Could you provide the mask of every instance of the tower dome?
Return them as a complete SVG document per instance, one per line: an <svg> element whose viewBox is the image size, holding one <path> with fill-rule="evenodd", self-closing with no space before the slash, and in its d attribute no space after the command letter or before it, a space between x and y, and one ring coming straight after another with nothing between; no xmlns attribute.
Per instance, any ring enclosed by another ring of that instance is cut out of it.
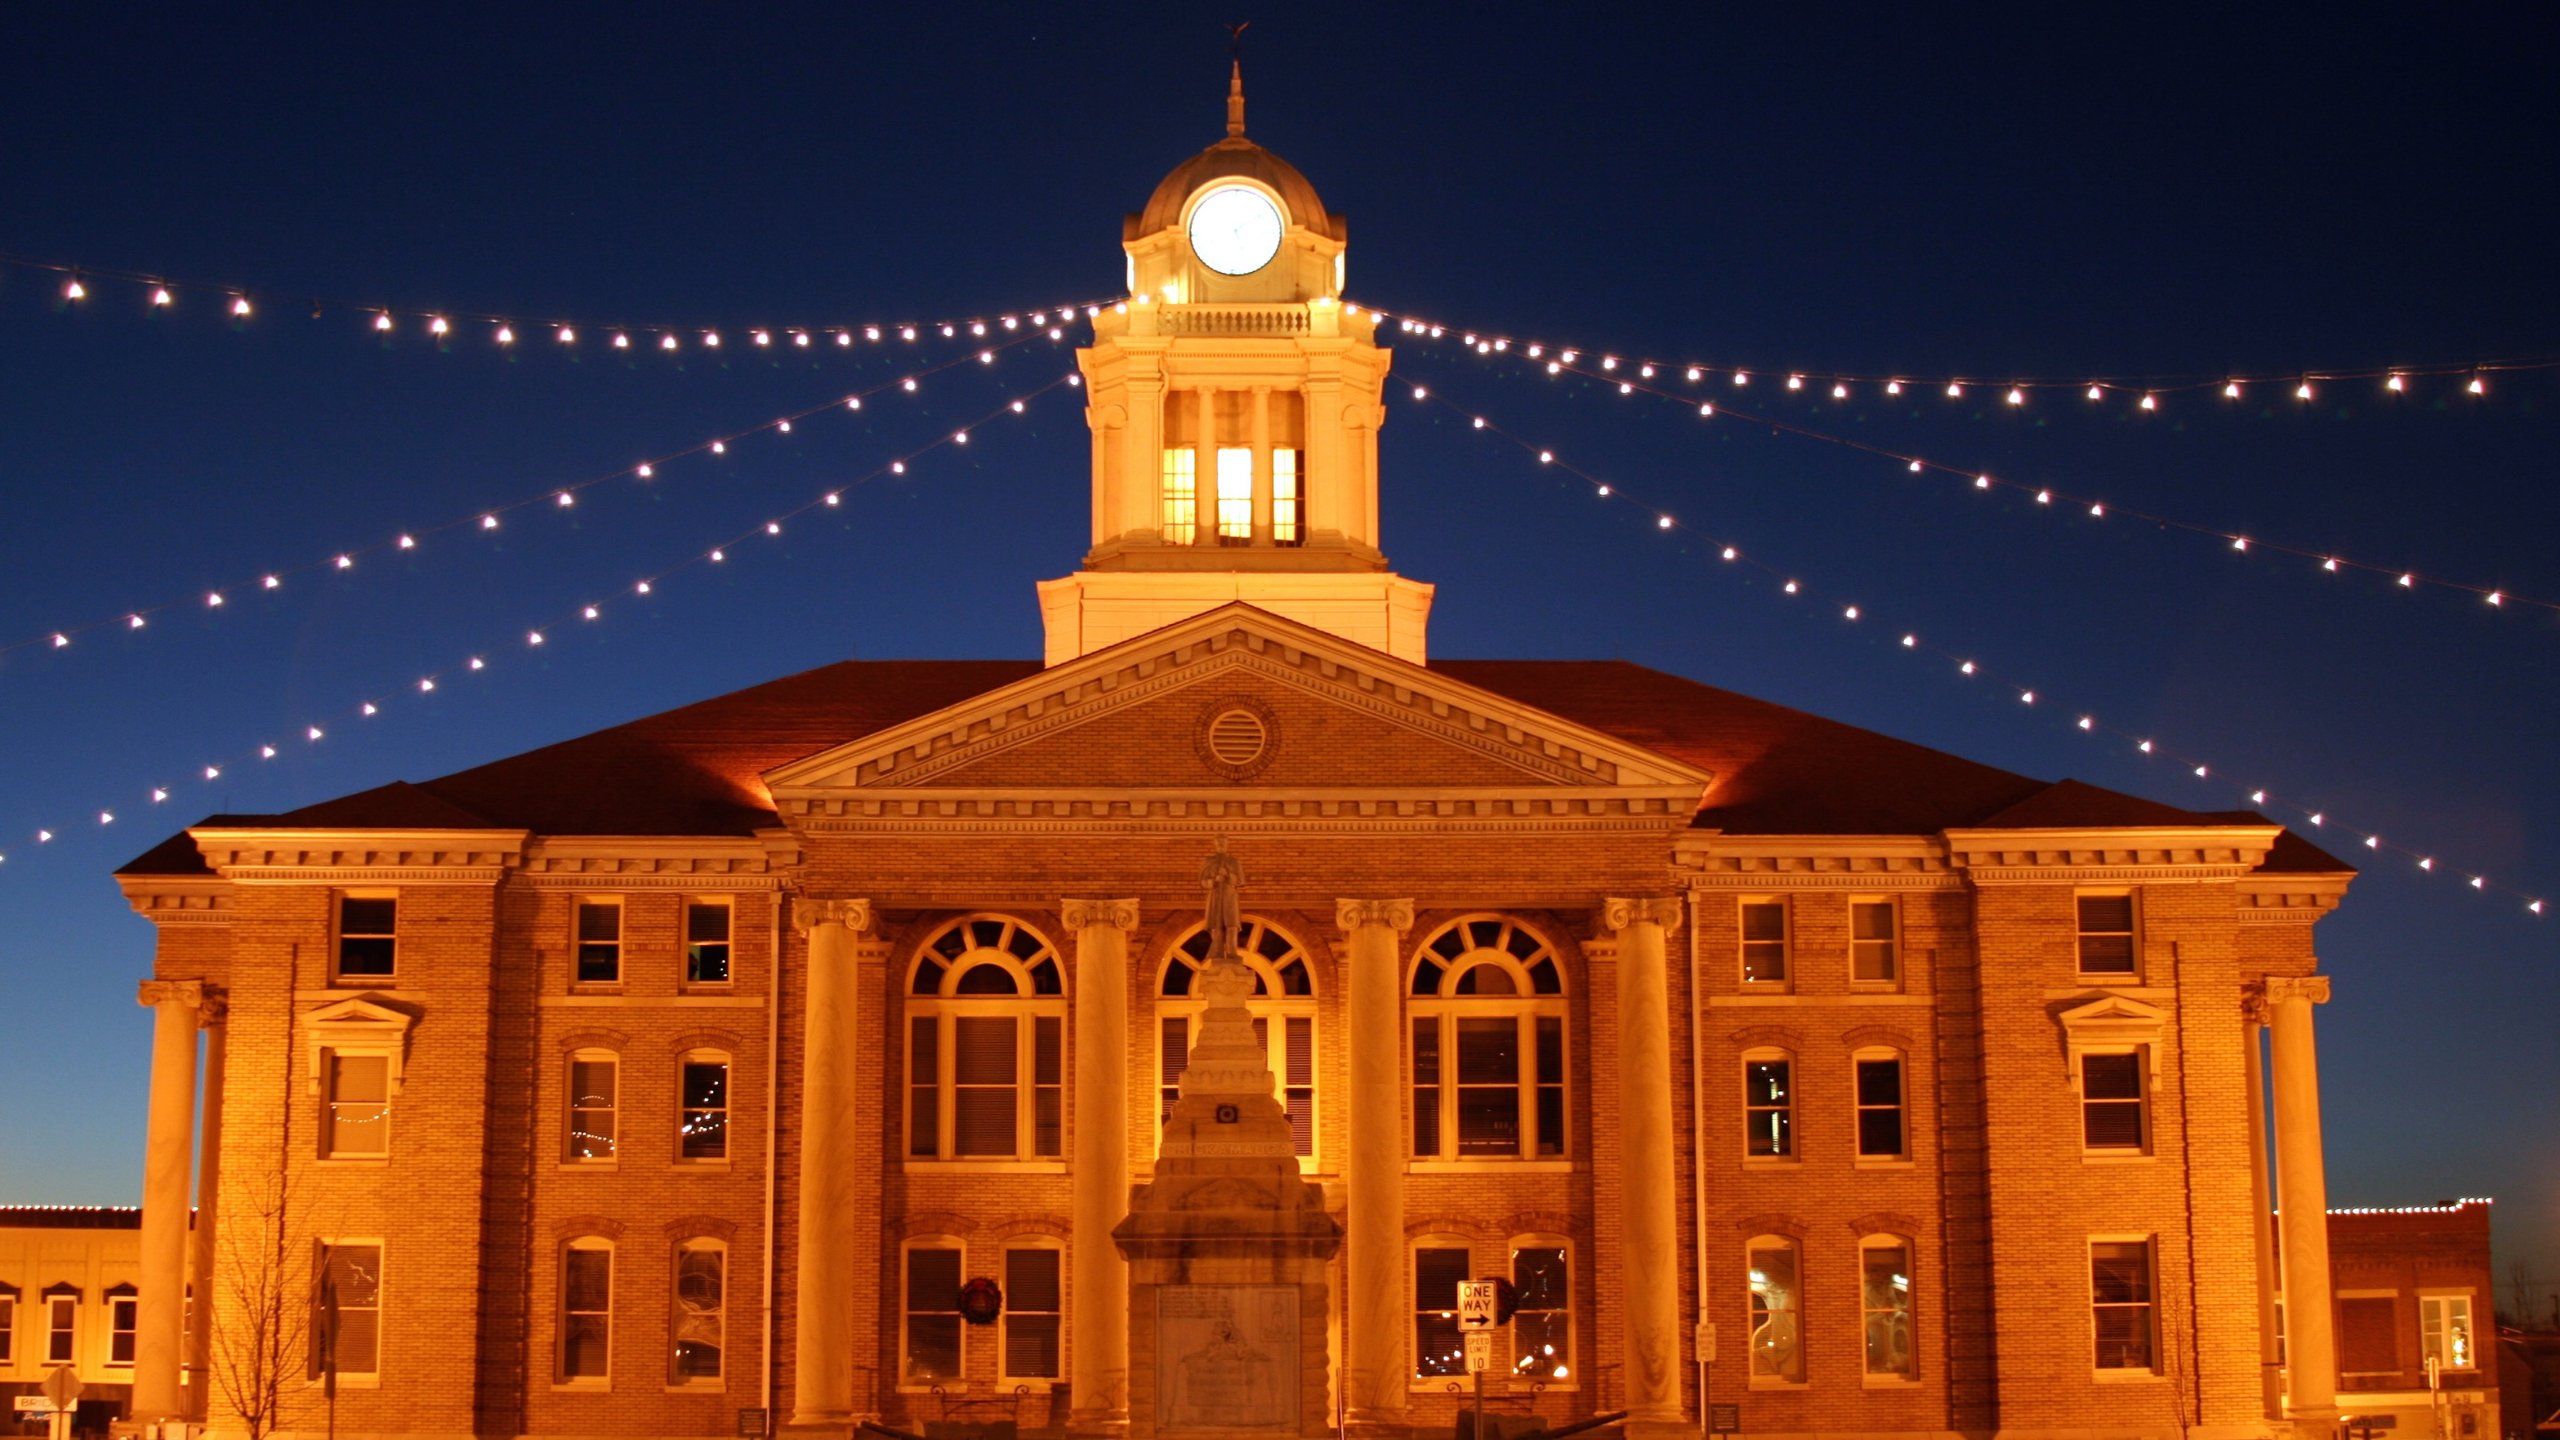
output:
<svg viewBox="0 0 2560 1440"><path fill-rule="evenodd" d="M1290 163L1245 136L1241 73L1239 61L1231 71L1227 136L1176 167L1161 181L1141 210L1124 222L1124 242L1181 225L1187 203L1206 188L1222 180L1243 180L1268 190L1284 206L1288 221L1339 243L1345 239L1342 218L1329 213L1311 183Z"/></svg>

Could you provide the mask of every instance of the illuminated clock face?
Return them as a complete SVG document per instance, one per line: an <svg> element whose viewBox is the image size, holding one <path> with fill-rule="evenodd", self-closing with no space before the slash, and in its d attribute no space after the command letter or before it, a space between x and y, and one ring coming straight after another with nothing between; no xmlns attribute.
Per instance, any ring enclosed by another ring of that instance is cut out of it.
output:
<svg viewBox="0 0 2560 1440"><path fill-rule="evenodd" d="M1193 250L1202 262L1217 273L1233 276L1252 274L1267 265L1277 253L1284 229L1281 214L1271 200L1258 191L1242 185L1230 185L1212 191L1193 208L1188 229Z"/></svg>

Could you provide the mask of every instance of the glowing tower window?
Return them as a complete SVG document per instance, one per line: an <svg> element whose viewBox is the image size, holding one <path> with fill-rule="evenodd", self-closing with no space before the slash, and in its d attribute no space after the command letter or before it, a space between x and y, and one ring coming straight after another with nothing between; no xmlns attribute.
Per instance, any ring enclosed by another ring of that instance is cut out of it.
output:
<svg viewBox="0 0 2560 1440"><path fill-rule="evenodd" d="M1296 545L1302 543L1301 500L1299 485L1299 452L1294 449L1279 449L1272 452L1273 509L1272 540L1278 545Z"/></svg>
<svg viewBox="0 0 2560 1440"><path fill-rule="evenodd" d="M1164 449L1162 470L1163 538L1167 543L1185 545L1194 543L1197 531L1196 452L1188 447Z"/></svg>
<svg viewBox="0 0 2560 1440"><path fill-rule="evenodd" d="M1249 544L1253 537L1253 451L1246 447L1221 447L1216 452L1216 532L1219 543L1232 545Z"/></svg>

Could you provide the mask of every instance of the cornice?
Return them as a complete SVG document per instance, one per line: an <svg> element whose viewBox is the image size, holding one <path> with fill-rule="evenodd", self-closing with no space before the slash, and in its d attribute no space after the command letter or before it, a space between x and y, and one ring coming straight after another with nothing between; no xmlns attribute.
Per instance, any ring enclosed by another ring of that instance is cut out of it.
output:
<svg viewBox="0 0 2560 1440"><path fill-rule="evenodd" d="M495 884L521 863L530 832L518 829L460 830L244 828L194 827L187 832L223 880L239 884Z"/></svg>
<svg viewBox="0 0 2560 1440"><path fill-rule="evenodd" d="M1672 787L1413 788L1352 787L1313 789L1161 788L975 789L868 788L777 798L784 813L805 833L900 829L953 829L990 832L1185 830L1232 827L1242 831L1509 831L1539 829L1677 831L1695 808L1695 791Z"/></svg>
<svg viewBox="0 0 2560 1440"><path fill-rule="evenodd" d="M559 837L534 840L525 847L520 874L536 886L578 888L605 881L617 889L664 889L754 891L778 888L783 863L766 842L756 838L642 837Z"/></svg>
<svg viewBox="0 0 2560 1440"><path fill-rule="evenodd" d="M1715 831L1691 831L1674 842L1674 865L1678 883L1688 890L1748 890L1782 882L1790 889L1928 890L1962 888L1962 878L1954 872L1943 841L1929 836L1728 835Z"/></svg>
<svg viewBox="0 0 2560 1440"><path fill-rule="evenodd" d="M2354 876L2350 872L2323 874L2290 873L2245 877L2235 888L2237 919L2244 924L2311 924L2337 908Z"/></svg>
<svg viewBox="0 0 2560 1440"><path fill-rule="evenodd" d="M2055 829L1951 829L1943 833L1950 859L1976 885L2073 882L2194 883L2239 879L2251 873L2268 855L2282 827L2233 825L2205 827L2103 827Z"/></svg>
<svg viewBox="0 0 2560 1440"><path fill-rule="evenodd" d="M172 877L139 875L115 877L132 910L157 925L227 925L233 922L235 898L231 882L218 877Z"/></svg>

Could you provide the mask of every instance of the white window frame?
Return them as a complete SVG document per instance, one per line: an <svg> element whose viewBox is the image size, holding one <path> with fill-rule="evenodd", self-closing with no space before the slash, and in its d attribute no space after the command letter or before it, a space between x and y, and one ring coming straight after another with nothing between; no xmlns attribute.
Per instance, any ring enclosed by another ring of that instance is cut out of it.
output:
<svg viewBox="0 0 2560 1440"><path fill-rule="evenodd" d="M1919 1269L1915 1239L1897 1234L1880 1233L1861 1236L1858 1249L1858 1278L1860 1298L1860 1332L1863 1382L1869 1386L1894 1386L1918 1383L1919 1375L1919 1351L1917 1326ZM1898 1306L1876 1304L1866 1285L1869 1252L1888 1249L1900 1251L1902 1258L1903 1302ZM1906 1363L1902 1369L1877 1369L1868 1343L1869 1329L1878 1317L1900 1315L1906 1343Z"/></svg>
<svg viewBox="0 0 2560 1440"><path fill-rule="evenodd" d="M1031 1169L1046 1172L1063 1170L1067 993L1065 963L1046 932L1007 914L978 914L959 917L937 928L910 961L902 1019L904 1043L900 1130L906 1164ZM1015 1149L1011 1154L958 1155L958 1020L965 1018L1003 1018L1013 1021L1015 1053ZM916 1093L929 1082L918 1074L913 1036L919 1020L930 1020L935 1030L935 1133L930 1153L918 1152L914 1122ZM965 994L958 989L967 973L980 965L998 966L1013 978L1013 994ZM1044 1021L1057 1038L1058 1079L1045 1085L1038 1080L1039 1035ZM1052 1092L1058 1122L1044 1152L1040 1111L1044 1091ZM928 963L943 967L932 993L917 993ZM1054 993L1040 993L1037 972L1049 967L1058 987ZM940 946L954 933L967 937L955 956Z"/></svg>
<svg viewBox="0 0 2560 1440"><path fill-rule="evenodd" d="M738 953L736 932L737 906L728 896L693 896L683 900L679 920L680 974L681 988L689 990L728 990L735 984ZM696 946L719 946L722 957L722 979L703 979L695 977ZM693 918L696 912L719 912L722 917L722 939L697 941L693 935Z"/></svg>
<svg viewBox="0 0 2560 1440"><path fill-rule="evenodd" d="M1213 449L1214 479L1214 538L1221 545L1246 545L1254 541L1255 477L1255 452L1251 446L1220 445ZM1241 523L1235 521L1240 513Z"/></svg>
<svg viewBox="0 0 2560 1440"><path fill-rule="evenodd" d="M399 892L395 889L376 887L351 887L333 891L330 901L330 947L328 956L330 983L343 988L371 988L393 983L399 977ZM390 940L391 959L389 967L380 973L350 973L344 969L344 943L350 939L384 939ZM346 927L345 904L349 901L389 901L393 907L392 927L388 935L372 930L349 932Z"/></svg>
<svg viewBox="0 0 2560 1440"><path fill-rule="evenodd" d="M968 1367L968 1332L974 1328L959 1316L958 1290L968 1279L967 1246L956 1236L918 1236L903 1241L900 1246L899 1279L895 1297L898 1305L897 1352L896 1358L897 1388L902 1391L919 1392L965 1384ZM956 1341L953 1374L916 1376L910 1367L912 1352L910 1322L916 1314L951 1315L955 1322ZM950 1251L959 1257L953 1269L956 1277L949 1310L918 1310L911 1305L912 1257L919 1250Z"/></svg>
<svg viewBox="0 0 2560 1440"><path fill-rule="evenodd" d="M557 1280L555 1286L553 1387L578 1390L610 1390L613 1376L614 1285L617 1258L615 1241L605 1236L585 1235L569 1239L559 1247ZM583 1254L600 1254L604 1256L605 1276L604 1304L602 1310L572 1310L570 1284L572 1257ZM570 1373L570 1338L574 1318L589 1315L601 1316L603 1368L599 1375L574 1375Z"/></svg>
<svg viewBox="0 0 2560 1440"><path fill-rule="evenodd" d="M1907 1054L1898 1048L1887 1046L1865 1046L1853 1051L1850 1058L1850 1084L1852 1108L1852 1153L1854 1163L1867 1166L1887 1166L1909 1162L1912 1156L1911 1091L1911 1069ZM1892 1153L1870 1153L1866 1148L1865 1118L1869 1113L1891 1109L1897 1117L1898 1148ZM1862 1067L1878 1063L1892 1063L1896 1076L1896 1101L1890 1106L1871 1104L1864 1098Z"/></svg>
<svg viewBox="0 0 2560 1440"><path fill-rule="evenodd" d="M1321 1167L1322 1135L1321 1036L1314 953L1289 932L1257 916L1246 915L1239 936L1240 957L1257 979L1257 991L1247 1005L1262 1032L1275 1092L1286 1110L1289 1090L1303 1088L1308 1092L1309 1128L1307 1147L1297 1155L1302 1173L1317 1173ZM1166 1021L1182 1021L1186 1043L1195 1042L1206 1001L1194 995L1167 995L1164 989L1176 967L1195 968L1185 947L1203 932L1196 924L1176 940L1159 968L1156 988L1155 1065L1161 1109L1169 1112L1181 1065L1165 1044ZM1293 1022L1303 1022L1307 1033L1308 1084L1299 1088L1289 1084L1288 1030ZM1284 972L1295 965L1306 976L1307 994L1288 994Z"/></svg>
<svg viewBox="0 0 2560 1440"><path fill-rule="evenodd" d="M1302 491L1301 451L1297 448L1275 445L1271 452L1273 494L1272 515L1272 542L1280 546L1295 546L1303 544L1305 499Z"/></svg>
<svg viewBox="0 0 2560 1440"><path fill-rule="evenodd" d="M1745 990L1773 993L1791 991L1794 986L1795 972L1794 959L1793 906L1789 897L1782 895L1747 895L1737 897L1736 919L1737 925L1736 976ZM1779 938L1775 941L1750 938L1750 919L1755 908L1776 908L1779 918ZM1753 972L1754 946L1767 946L1775 943L1778 972L1775 976L1754 977Z"/></svg>
<svg viewBox="0 0 2560 1440"><path fill-rule="evenodd" d="M380 1164L389 1160L393 1114L397 1090L397 1059L375 1048L330 1046L322 1048L321 1111L319 1133L319 1158L325 1161L355 1161ZM382 1065L384 1096L379 1102L339 1099L340 1063L349 1060L373 1061ZM337 1142L341 1125L378 1125L382 1127L378 1132L366 1131L367 1136L379 1134L379 1147L365 1150L346 1149ZM379 1111L371 1117L341 1118L341 1107L358 1107L377 1104Z"/></svg>
<svg viewBox="0 0 2560 1440"><path fill-rule="evenodd" d="M582 1168L611 1168L619 1163L619 1099L622 1092L619 1053L606 1049L580 1046L566 1054L562 1076L564 1107L564 1144L562 1164ZM606 1065L612 1088L601 1106L583 1102L578 1081L579 1066ZM584 1129L590 1121L581 1118L600 1112L605 1116L607 1129L599 1135ZM581 1141L602 1140L602 1153L580 1154Z"/></svg>
<svg viewBox="0 0 2560 1440"><path fill-rule="evenodd" d="M616 896L583 895L576 897L571 907L570 980L575 987L621 986L625 980L625 916L623 898ZM592 944L601 953L610 947L611 975L591 978L587 973L587 951ZM612 932L610 939L589 939L586 934L587 920L591 913L602 914L610 912Z"/></svg>
<svg viewBox="0 0 2560 1440"><path fill-rule="evenodd" d="M717 1237L695 1236L678 1241L671 1252L667 1365L669 1388L693 1391L720 1391L726 1388L728 1352L726 1303L730 1284L729 1246ZM684 1375L680 1361L681 1349L687 1338L683 1330L689 1313L681 1285L687 1256L711 1254L718 1262L719 1302L707 1313L718 1339L715 1348L718 1360L712 1375Z"/></svg>
<svg viewBox="0 0 2560 1440"><path fill-rule="evenodd" d="M1160 472L1160 534L1165 544L1188 545L1195 543L1199 532L1199 500L1198 451L1193 445L1169 446L1163 448Z"/></svg>
<svg viewBox="0 0 2560 1440"><path fill-rule="evenodd" d="M1005 1239L999 1251L1004 1309L997 1320L1000 1382L1008 1390L1023 1386L1038 1394L1064 1383L1067 1331L1064 1321L1067 1257L1063 1243L1046 1236L1022 1236ZM1057 1310L1017 1310L1011 1271L1011 1257L1018 1252L1037 1252L1051 1255L1057 1268ZM1014 1364L1013 1322L1017 1313L1028 1319L1048 1318L1056 1327L1052 1348L1056 1372L1048 1375L1019 1374Z"/></svg>
<svg viewBox="0 0 2560 1440"><path fill-rule="evenodd" d="M1745 1166L1770 1166L1796 1164L1802 1159L1801 1137L1794 1123L1798 1108L1798 1058L1791 1052L1779 1047L1756 1046L1745 1049L1740 1056L1738 1077L1741 1085L1745 1132L1741 1153ZM1785 1066L1783 1105L1764 1104L1755 1095L1752 1077L1752 1066L1775 1062ZM1759 1138L1759 1116L1770 1113L1784 1114L1785 1149L1766 1153L1753 1150Z"/></svg>
<svg viewBox="0 0 2560 1440"><path fill-rule="evenodd" d="M1505 914L1474 914L1444 924L1416 951L1407 988L1405 1094L1415 1113L1407 1144L1416 1168L1503 1166L1571 1166L1577 1151L1570 992L1562 951L1539 930ZM1515 1025L1518 1138L1512 1154L1466 1154L1460 1132L1459 1038L1462 1021L1508 1019ZM1422 1025L1432 1026L1438 1070L1433 1100L1438 1147L1427 1154L1420 1146L1422 1097L1414 1035ZM1489 966L1509 978L1511 994L1461 994L1467 973L1480 966ZM1543 1090L1555 1090L1562 1134L1550 1151L1539 1101ZM1556 1074L1550 1077L1539 1060L1539 1030L1550 1025L1556 1038ZM1555 990L1540 993L1535 975L1543 967L1554 977ZM1441 946L1452 933L1462 937L1454 954ZM1439 967L1436 983L1424 966Z"/></svg>
<svg viewBox="0 0 2560 1440"><path fill-rule="evenodd" d="M696 1167L722 1167L733 1162L730 1121L737 1111L735 1096L736 1066L733 1055L715 1048L688 1049L677 1056L676 1075L674 1156L676 1165ZM716 1065L722 1070L717 1106L692 1106L688 1096L688 1071L691 1067ZM696 1130L695 1115L717 1115L717 1133L720 1147L717 1155L687 1155L684 1150L688 1139Z"/></svg>
<svg viewBox="0 0 2560 1440"><path fill-rule="evenodd" d="M2140 984L2143 969L2142 958L2143 908L2139 891L2132 887L2082 887L2073 892L2074 948L2073 956L2076 975L2082 980L2099 983ZM2124 898L2128 907L2128 930L2085 930L2080 907L2083 899ZM2093 937L2113 937L2119 935L2125 938L2128 951L2127 965L2122 970L2089 970L2086 963L2086 941Z"/></svg>
<svg viewBox="0 0 2560 1440"><path fill-rule="evenodd" d="M1526 1248L1561 1250L1565 1269L1564 1305L1534 1312L1521 1305L1516 1306L1507 1334L1511 1355L1510 1379L1515 1387L1533 1385L1546 1390L1580 1389L1581 1375L1574 1351L1579 1337L1579 1318L1575 1305L1579 1258L1571 1238L1556 1234L1536 1233L1513 1236L1507 1244L1508 1272L1517 1293L1526 1294L1519 1284L1519 1255ZM1539 1357L1525 1356L1519 1317L1534 1313L1562 1315L1565 1341L1552 1362L1527 1363Z"/></svg>
<svg viewBox="0 0 2560 1440"><path fill-rule="evenodd" d="M133 1367L138 1335L138 1290L131 1283L121 1283L105 1291L109 1327L107 1352L103 1363L107 1368L128 1370ZM124 1354L118 1358L119 1341Z"/></svg>
<svg viewBox="0 0 2560 1440"><path fill-rule="evenodd" d="M2097 1045L2073 1049L2073 1088L2079 1100L2081 1149L2084 1156L2122 1158L2148 1157L2154 1153L2153 1060L2147 1045ZM2088 1130L2089 1107L2093 1105L2134 1106L2140 1122L2140 1140L2134 1145L2091 1145ZM2131 1059L2138 1094L2134 1097L2102 1097L2093 1099L2087 1094L2088 1060L2098 1057Z"/></svg>
<svg viewBox="0 0 2560 1440"><path fill-rule="evenodd" d="M1405 1345L1408 1357L1409 1389L1416 1391L1438 1391L1465 1375L1463 1349L1451 1357L1452 1370L1425 1372L1422 1367L1420 1323L1426 1314L1448 1320L1451 1334L1457 1335L1455 1310L1424 1309L1420 1294L1419 1259L1425 1250L1456 1251L1468 1256L1461 1280L1477 1278L1472 1242L1467 1237L1445 1234L1418 1236L1407 1244L1405 1271L1406 1308Z"/></svg>
<svg viewBox="0 0 2560 1440"><path fill-rule="evenodd" d="M1745 1355L1749 1389L1799 1389L1809 1384L1806 1363L1806 1320L1804 1304L1804 1245L1794 1237L1778 1234L1761 1234L1746 1241L1743 1248L1744 1306L1748 1322L1745 1331ZM1793 1283L1785 1297L1790 1303L1784 1306L1769 1305L1763 1288L1766 1282L1756 1256L1782 1251L1790 1257ZM1775 1339L1764 1345L1762 1331L1775 1323L1763 1316L1786 1315L1791 1330L1785 1350L1789 1358L1785 1368L1763 1369L1763 1350L1776 1348Z"/></svg>
<svg viewBox="0 0 2560 1440"><path fill-rule="evenodd" d="M370 1309L375 1315L373 1368L369 1370L348 1370L341 1355L338 1378L341 1388L378 1386L387 1342L389 1308L387 1297L387 1246L379 1236L327 1236L315 1240L311 1296L312 1314L310 1384L317 1388L322 1382L317 1363L317 1342L321 1291L320 1278L334 1253L343 1249L370 1249L376 1266L374 1304L370 1307L350 1307L341 1299L340 1310L342 1319L348 1309Z"/></svg>
<svg viewBox="0 0 2560 1440"><path fill-rule="evenodd" d="M82 1297L76 1289L69 1290L50 1288L39 1297L43 1303L46 1365L79 1364L79 1315Z"/></svg>
<svg viewBox="0 0 2560 1440"><path fill-rule="evenodd" d="M2083 1252L2089 1275L2087 1290L2091 1328L2089 1332L2093 1373L2101 1379L2154 1377L2161 1374L2160 1291L2159 1247L2156 1236L2148 1234L2092 1234ZM2144 1252L2146 1301L2138 1302L2100 1302L2096 1287L2096 1248L2101 1245L2140 1245ZM2144 1366L2110 1366L2098 1364L2100 1335L2098 1317L2102 1309L2140 1309L2147 1325L2145 1348L2149 1363Z"/></svg>
<svg viewBox="0 0 2560 1440"><path fill-rule="evenodd" d="M2474 1292L2467 1289L2422 1289L2419 1293L2420 1353L2421 1363L2431 1356L2439 1361L2439 1373L2480 1371L2478 1329L2474 1315ZM2449 1353L2449 1342L2441 1346L2447 1353L2439 1353L2440 1341L2449 1330L2455 1307L2459 1312L2468 1347L2467 1363L2457 1363Z"/></svg>
<svg viewBox="0 0 2560 1440"><path fill-rule="evenodd" d="M15 1334L19 1296L18 1288L0 1281L0 1370L14 1367L16 1357Z"/></svg>
<svg viewBox="0 0 2560 1440"><path fill-rule="evenodd" d="M1876 895L1852 896L1848 899L1849 955L1849 978L1852 990L1895 993L1904 987L1902 908L1897 897ZM1887 934L1880 938L1861 937L1859 930L1861 911L1880 907L1885 914ZM1880 954L1885 973L1882 977L1861 975L1864 964Z"/></svg>

